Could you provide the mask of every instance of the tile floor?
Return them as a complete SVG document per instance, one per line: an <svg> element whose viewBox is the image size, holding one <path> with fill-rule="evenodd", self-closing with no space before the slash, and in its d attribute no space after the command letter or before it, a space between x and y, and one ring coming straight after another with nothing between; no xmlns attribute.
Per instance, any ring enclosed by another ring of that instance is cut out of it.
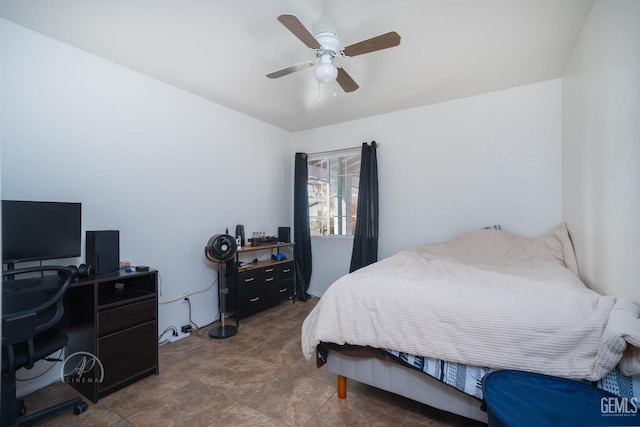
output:
<svg viewBox="0 0 640 427"><path fill-rule="evenodd" d="M317 369L314 361L306 361L300 352L300 328L303 320L318 300L312 299L306 302L286 302L242 320L237 336L222 340L210 339L205 328L190 337L174 343L161 346L159 350L160 375L148 377L101 399L97 404L89 404L89 410L77 417L68 411L46 421L43 425L50 426L296 426L479 426L483 425L353 381L348 381L348 399L338 400L335 375L328 373L325 367ZM34 411L75 395L75 391L65 384L56 383L26 397L27 408Z"/></svg>

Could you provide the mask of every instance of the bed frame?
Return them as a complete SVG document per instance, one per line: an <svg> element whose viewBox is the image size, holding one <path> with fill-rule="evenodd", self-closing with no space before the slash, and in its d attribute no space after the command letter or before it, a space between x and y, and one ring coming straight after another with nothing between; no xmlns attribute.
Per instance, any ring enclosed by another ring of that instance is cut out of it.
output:
<svg viewBox="0 0 640 427"><path fill-rule="evenodd" d="M434 379L425 374L409 368L373 357L353 357L329 350L327 358L327 367L329 371L338 375L338 398L346 398L346 378L352 379L408 398L430 406L439 409L472 419L487 423L487 414L480 409L481 404L478 400Z"/></svg>

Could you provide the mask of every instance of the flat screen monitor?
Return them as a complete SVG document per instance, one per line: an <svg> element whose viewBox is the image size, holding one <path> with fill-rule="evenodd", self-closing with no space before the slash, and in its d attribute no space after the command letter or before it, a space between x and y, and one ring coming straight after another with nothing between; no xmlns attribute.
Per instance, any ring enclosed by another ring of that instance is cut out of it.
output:
<svg viewBox="0 0 640 427"><path fill-rule="evenodd" d="M3 263L10 264L21 262L79 257L81 253L81 203L76 203L2 200L2 255Z"/></svg>

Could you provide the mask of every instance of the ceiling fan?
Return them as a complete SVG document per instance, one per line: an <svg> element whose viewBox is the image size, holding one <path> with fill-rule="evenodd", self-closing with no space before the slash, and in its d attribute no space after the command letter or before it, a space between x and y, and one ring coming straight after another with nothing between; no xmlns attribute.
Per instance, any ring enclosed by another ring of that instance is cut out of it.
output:
<svg viewBox="0 0 640 427"><path fill-rule="evenodd" d="M278 21L290 31L308 47L314 50L316 56L315 60L304 62L267 74L268 78L277 78L317 65L315 72L316 80L321 83L326 83L336 80L345 92L352 92L358 89L358 85L341 66L333 63L333 59L338 56L347 58L400 45L400 36L394 31L383 34L342 48L338 35L332 32L325 31L312 35L295 15L284 14L277 17Z"/></svg>

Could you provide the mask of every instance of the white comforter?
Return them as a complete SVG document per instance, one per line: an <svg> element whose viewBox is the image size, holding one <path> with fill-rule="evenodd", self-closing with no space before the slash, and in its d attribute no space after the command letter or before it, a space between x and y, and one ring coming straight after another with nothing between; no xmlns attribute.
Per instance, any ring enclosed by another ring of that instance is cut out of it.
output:
<svg viewBox="0 0 640 427"><path fill-rule="evenodd" d="M569 378L598 380L619 363L622 372L627 375L640 374L640 308L631 302L611 296L602 296L590 290L579 280L575 258L565 225L561 225L547 235L531 239L496 230L478 230L443 243L404 251L341 278L331 286L305 320L302 329L302 349L307 360L314 356L316 346L321 342L367 346L397 350L406 353L455 362L498 369L519 369Z"/></svg>

